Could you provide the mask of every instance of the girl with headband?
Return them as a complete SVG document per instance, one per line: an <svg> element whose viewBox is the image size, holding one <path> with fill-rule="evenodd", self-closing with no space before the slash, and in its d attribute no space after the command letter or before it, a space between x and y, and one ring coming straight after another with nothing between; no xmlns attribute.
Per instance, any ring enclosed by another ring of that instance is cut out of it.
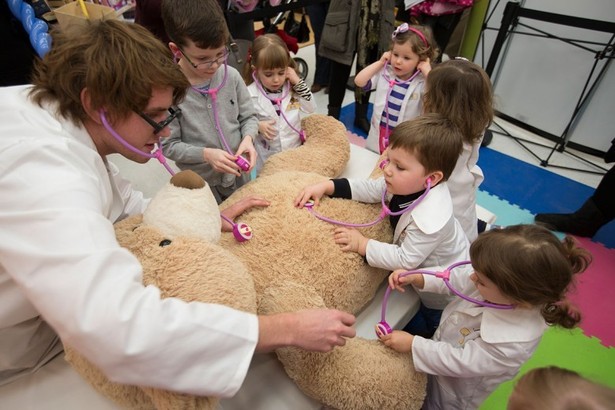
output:
<svg viewBox="0 0 615 410"><path fill-rule="evenodd" d="M421 101L425 83L425 78L431 69L430 62L438 56L438 49L429 29L421 26L409 25L405 22L392 33L392 49L384 53L379 60L366 67L355 76L355 85L365 90L370 90L375 83L376 91L370 129L367 141L367 148L375 152L382 153L388 145L388 139L391 132L399 123L418 117L422 111Z"/></svg>
<svg viewBox="0 0 615 410"><path fill-rule="evenodd" d="M475 299L501 305L514 305L513 309L496 309L478 305L462 298L455 298L444 310L439 327L432 338L428 339L397 330L379 337L384 344L399 352L411 352L415 369L429 375L427 394L423 409L476 409L498 385L513 378L525 361L531 357L548 326L558 326L568 329L575 327L580 320L580 313L567 299L567 293L572 288L576 274L585 270L591 260L589 253L577 245L571 236L561 241L545 228L535 225L517 225L482 233L470 246L472 268L450 275L450 281L456 290ZM402 287L410 284L420 292L450 293L444 281L433 276L418 274L403 276L404 270L397 270L389 276L390 287L403 291Z"/></svg>

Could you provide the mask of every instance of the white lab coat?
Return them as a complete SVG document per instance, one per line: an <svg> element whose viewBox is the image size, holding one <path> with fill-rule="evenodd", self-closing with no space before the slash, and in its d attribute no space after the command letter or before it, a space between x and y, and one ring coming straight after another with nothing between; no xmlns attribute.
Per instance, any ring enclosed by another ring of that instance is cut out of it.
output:
<svg viewBox="0 0 615 410"><path fill-rule="evenodd" d="M247 87L257 112L258 120L276 119L276 125L278 133L274 140L267 140L259 133L254 142L258 156L256 170L260 170L267 159L272 155L276 153L301 146L302 142L298 133L292 129L289 123L297 130L301 130L301 113L312 114L316 109L316 104L314 98L309 101L299 96L291 90L281 102L287 121L282 116L277 114L275 105L261 92L256 83L252 83Z"/></svg>
<svg viewBox="0 0 615 410"><path fill-rule="evenodd" d="M431 340L415 336L412 348L413 361L416 370L429 374L427 394L423 409L430 410L436 409L447 410L463 409L476 410L487 397L499 384L514 378L522 364L530 358L540 341L547 326L538 308L518 308L510 310L503 310L477 306L461 298L457 297L444 309L439 327ZM451 282L455 288L464 294L479 300L483 300L469 276L472 272L471 267L455 269L451 275ZM450 293L442 280L425 274L425 291Z"/></svg>
<svg viewBox="0 0 615 410"><path fill-rule="evenodd" d="M451 195L453 203L453 208L455 216L460 223L470 242L473 242L478 236L477 224L476 201L476 193L484 178L482 170L477 164L479 156L480 141L473 144L463 143L463 150L456 163L454 170L449 178L447 182Z"/></svg>
<svg viewBox="0 0 615 410"><path fill-rule="evenodd" d="M368 137L366 141L366 148L374 152L379 153L379 146L380 124L390 84L382 75L384 68L371 78L372 84L376 84L376 90L373 102L373 110ZM422 96L424 92L425 82L425 78L421 72L411 81L403 100L400 111L400 117L398 123L416 118L422 114ZM394 74L388 74L393 78Z"/></svg>
<svg viewBox="0 0 615 410"><path fill-rule="evenodd" d="M172 298L161 300L159 288L142 286L142 268L136 258L117 244L112 224L125 215L142 212L146 201L117 175L117 170L100 157L85 129L55 115L53 109L43 110L26 98L28 87L0 88L0 256L0 371L19 373L43 360L54 336L52 332L36 332L41 316L67 342L99 367L111 380L121 383L146 385L200 395L231 396L238 390L246 374L258 337L258 322L256 316L214 304L186 303Z"/></svg>
<svg viewBox="0 0 615 410"><path fill-rule="evenodd" d="M454 218L451 199L446 182L441 182L430 190L426 197L412 210L401 215L395 231L392 244L377 241L372 239L368 241L366 252L367 263L371 266L389 270L402 269L414 269L433 266L448 266L456 262L469 260L469 242L458 221ZM383 177L378 179L364 180L349 180L353 200L370 203L379 202L386 185ZM421 292L421 300L427 307L435 309L443 309L452 298L446 295Z"/></svg>

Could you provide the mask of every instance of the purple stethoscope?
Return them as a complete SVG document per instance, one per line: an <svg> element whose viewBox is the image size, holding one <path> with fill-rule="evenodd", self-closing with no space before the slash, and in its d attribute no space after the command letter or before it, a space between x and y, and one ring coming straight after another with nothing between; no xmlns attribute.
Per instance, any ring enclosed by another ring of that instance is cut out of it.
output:
<svg viewBox="0 0 615 410"><path fill-rule="evenodd" d="M388 102L392 91L395 85L403 85L408 84L414 80L421 72L421 71L417 69L408 80L399 80L394 76L391 78L388 74L390 63L387 61L385 64L382 74L383 77L389 84L386 95L386 100L384 100ZM385 103L385 114L386 118L385 127L385 134L380 148L382 153L388 147L389 143L389 120L390 116L389 114L388 103Z"/></svg>
<svg viewBox="0 0 615 410"><path fill-rule="evenodd" d="M257 87L262 94L273 103L276 105L282 117L292 130L294 130L299 136L300 140L303 145L306 139L304 130L299 130L294 127L290 122L284 113L282 105L282 101L287 97L290 92L290 86L287 81L285 81L282 92L282 96L278 98L271 98L265 90L258 79L255 72L252 72L252 77Z"/></svg>
<svg viewBox="0 0 615 410"><path fill-rule="evenodd" d="M382 209L378 217L373 221L360 224L342 222L323 216L325 215L320 214L314 210L314 202L310 200L304 204L304 207L316 217L321 220L336 225L358 228L369 227L375 225L383 220L388 216L399 216L412 210L427 196L431 188L431 177L426 180L427 186L423 194L422 194L407 207L400 211L396 212L392 212L386 204L385 202L386 194L386 187L383 191L381 198ZM378 165L382 169L388 164L388 160L384 160Z"/></svg>
<svg viewBox="0 0 615 410"><path fill-rule="evenodd" d="M155 145L155 149L150 153L143 152L135 148L124 139L112 128L107 119L104 111L100 109L99 113L102 123L106 130L113 135L115 139L121 143L125 147L135 153L148 158L156 158L172 176L175 175L174 170L169 166L160 146L160 142ZM233 229L232 231L235 238L238 242L244 242L252 238L252 230L248 225L242 222L236 223L229 218L222 214L219 215L221 217L232 225Z"/></svg>
<svg viewBox="0 0 615 410"><path fill-rule="evenodd" d="M214 120L219 139L227 152L231 155L235 156L235 155L230 148L220 125L217 107L217 94L224 86L227 80L228 66L227 62L228 58L228 54L224 59L224 75L221 84L216 88L210 88L206 90L203 90L193 86L191 88L202 95L207 95L211 97L212 101L212 109L214 116ZM239 155L235 160L235 162L245 173L250 169L250 164L243 156Z"/></svg>
<svg viewBox="0 0 615 410"><path fill-rule="evenodd" d="M469 261L462 261L451 265L443 271L415 270L407 271L400 274L399 278L414 274L425 274L434 276L442 279L451 292L459 297L479 306L505 310L514 309L515 305L498 304L485 301L478 300L463 294L457 290L451 285L450 280L451 271L460 266L466 265L472 263ZM390 286L387 288L383 299L381 311L381 321L376 324L376 334L379 338L385 335L392 333L393 329L391 327L386 321L386 308L389 296L392 290Z"/></svg>

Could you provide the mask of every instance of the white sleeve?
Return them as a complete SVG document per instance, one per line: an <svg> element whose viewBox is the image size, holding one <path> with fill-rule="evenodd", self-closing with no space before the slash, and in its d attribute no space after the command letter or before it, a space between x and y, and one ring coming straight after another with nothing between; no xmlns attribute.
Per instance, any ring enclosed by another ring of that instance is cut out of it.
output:
<svg viewBox="0 0 615 410"><path fill-rule="evenodd" d="M258 338L258 321L255 315L239 312L224 306L196 303L186 303L174 298L161 299L158 288L142 286L142 267L133 255L118 245L112 223L104 217L101 208L105 202L100 172L91 164L98 159L93 154L60 144L38 145L25 142L6 147L0 154L0 192L12 194L0 196L0 268L4 269L42 316L54 329L64 341L74 347L95 364L114 382L144 385L199 395L231 396L239 389L249 366Z"/></svg>
<svg viewBox="0 0 615 410"><path fill-rule="evenodd" d="M462 348L454 346L446 342L433 340L415 336L412 346L412 355L415 369L421 372L434 375L461 378L488 376L497 376L518 369L521 364L530 357L534 343L508 343L490 344L479 338L466 342Z"/></svg>
<svg viewBox="0 0 615 410"><path fill-rule="evenodd" d="M351 191L352 199L360 202L369 203L376 203L381 201L383 191L386 187L383 176L377 179L348 179Z"/></svg>
<svg viewBox="0 0 615 410"><path fill-rule="evenodd" d="M423 232L412 222L406 229L406 236L400 245L385 243L369 239L366 250L366 258L369 265L375 267L391 270L400 269L415 269L422 265L423 261L438 247L442 240L442 235L439 231L432 234L427 234Z"/></svg>

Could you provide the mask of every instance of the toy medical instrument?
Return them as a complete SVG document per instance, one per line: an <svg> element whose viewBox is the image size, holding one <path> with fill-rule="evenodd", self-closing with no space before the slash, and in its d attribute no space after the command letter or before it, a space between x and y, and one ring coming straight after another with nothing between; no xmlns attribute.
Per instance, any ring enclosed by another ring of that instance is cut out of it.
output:
<svg viewBox="0 0 615 410"><path fill-rule="evenodd" d="M275 104L279 111L282 117L292 130L293 130L299 135L302 145L305 141L305 132L302 130L297 130L290 122L284 113L282 105L282 101L287 97L290 91L290 86L286 80L284 84L281 98L271 98L264 89L257 77L255 71L252 74L253 79L259 90L265 97Z"/></svg>
<svg viewBox="0 0 615 410"><path fill-rule="evenodd" d="M459 297L479 306L505 310L506 309L515 309L514 305L499 304L478 300L463 294L457 290L451 285L450 280L451 271L457 267L470 264L470 261L462 261L451 265L443 271L415 270L407 271L400 274L399 278L414 274L425 274L434 276L442 279L451 292ZM378 337L392 333L392 328L386 321L386 308L389 296L391 292L391 287L387 287L382 303L381 314L381 321L376 324L376 333Z"/></svg>
<svg viewBox="0 0 615 410"><path fill-rule="evenodd" d="M385 203L386 193L386 187L383 191L381 199L382 209L378 217L373 221L367 223L357 224L338 221L324 216L318 213L313 209L314 203L311 201L306 202L304 206L306 209L319 219L329 223L342 226L359 228L372 226L382 221L387 216L399 216L414 209L426 196L429 192L431 187L431 178L427 178L427 186L424 192L413 202L408 206L400 211L392 212ZM382 169L384 162L386 166L386 161L384 161L379 165Z"/></svg>
<svg viewBox="0 0 615 410"><path fill-rule="evenodd" d="M112 128L107 119L104 111L100 109L99 114L104 128L119 142L125 147L136 154L149 158L156 158L173 177L175 175L175 171L169 166L160 146L160 137L159 139L159 143L155 144L154 150L150 153L147 153L139 150L130 144L123 138ZM229 218L222 214L220 214L221 217L232 225L232 231L234 236L237 241L242 242L249 240L252 236L252 229L246 224L241 222L236 223Z"/></svg>
<svg viewBox="0 0 615 410"><path fill-rule="evenodd" d="M224 58L224 75L221 84L216 88L210 88L206 90L203 90L193 86L192 89L205 96L206 95L210 96L212 101L212 109L216 128L220 141L228 153L235 156L227 142L220 125L217 103L217 94L224 86L227 80L228 68L227 59L228 61L228 53ZM250 164L242 155L238 155L235 161L242 171L247 172L250 168Z"/></svg>
<svg viewBox="0 0 615 410"><path fill-rule="evenodd" d="M388 106L388 102L392 91L395 85L403 85L408 84L413 81L416 76L420 74L420 70L416 69L416 70L409 79L405 80L399 80L393 76L393 79L389 75L389 70L390 64L388 60L385 64L382 74L383 78L389 83L386 95L385 104L385 114L386 118L385 125L385 134L380 148L382 153L389 145L389 128L390 118Z"/></svg>

